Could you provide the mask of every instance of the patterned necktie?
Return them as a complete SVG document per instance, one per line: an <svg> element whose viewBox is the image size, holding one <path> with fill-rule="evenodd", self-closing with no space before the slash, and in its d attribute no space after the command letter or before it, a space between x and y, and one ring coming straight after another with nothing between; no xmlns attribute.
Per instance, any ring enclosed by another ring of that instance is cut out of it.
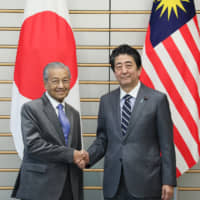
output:
<svg viewBox="0 0 200 200"><path fill-rule="evenodd" d="M124 137L127 131L128 126L130 117L131 115L131 104L130 99L133 97L129 95L127 95L125 96L124 97L125 100L122 108L122 115L121 126L122 134Z"/></svg>
<svg viewBox="0 0 200 200"><path fill-rule="evenodd" d="M62 126L63 131L66 145L68 144L68 137L70 129L70 124L68 119L63 109L63 105L61 104L60 103L57 107L58 111L58 118Z"/></svg>

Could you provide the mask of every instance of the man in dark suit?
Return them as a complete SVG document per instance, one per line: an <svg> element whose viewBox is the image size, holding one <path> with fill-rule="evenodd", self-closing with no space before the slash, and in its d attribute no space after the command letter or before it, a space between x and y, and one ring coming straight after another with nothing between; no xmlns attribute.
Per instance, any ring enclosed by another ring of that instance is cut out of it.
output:
<svg viewBox="0 0 200 200"><path fill-rule="evenodd" d="M104 198L107 200L139 200L143 199L150 200L170 200L173 195L173 188L176 184L176 178L175 151L174 151L172 123L168 102L166 95L160 92L147 87L139 81L141 70L141 59L139 53L134 49L127 45L122 45L113 50L110 60L111 67L120 85L119 88L105 95L101 98L98 118L97 136L95 141L89 148L87 158L88 166L92 165L105 156L104 161L104 180L103 184Z"/></svg>
<svg viewBox="0 0 200 200"><path fill-rule="evenodd" d="M83 199L82 188L82 170L78 167L85 167L80 165L81 155L81 142L80 119L79 113L71 106L64 102L65 97L68 95L70 88L70 71L63 63L55 62L47 65L44 70L43 75L44 83L46 91L41 98L29 102L24 104L21 113L21 123L24 146L24 155L20 171L11 197L19 198L25 200L79 200ZM64 118L64 122L68 121L66 127L67 133L63 128L62 122L58 119ZM61 105L61 111L57 108Z"/></svg>

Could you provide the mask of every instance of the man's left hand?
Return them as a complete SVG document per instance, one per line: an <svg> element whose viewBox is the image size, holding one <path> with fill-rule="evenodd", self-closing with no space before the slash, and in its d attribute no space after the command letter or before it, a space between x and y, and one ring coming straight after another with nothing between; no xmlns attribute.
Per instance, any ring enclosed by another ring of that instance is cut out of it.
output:
<svg viewBox="0 0 200 200"><path fill-rule="evenodd" d="M162 188L162 195L161 199L164 200L171 200L173 196L174 191L174 187L169 185L163 185Z"/></svg>

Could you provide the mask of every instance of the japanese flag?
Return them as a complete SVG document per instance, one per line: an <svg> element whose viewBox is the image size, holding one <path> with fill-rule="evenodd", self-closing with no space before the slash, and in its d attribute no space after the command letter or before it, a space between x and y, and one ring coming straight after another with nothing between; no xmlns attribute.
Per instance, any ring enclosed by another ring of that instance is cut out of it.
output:
<svg viewBox="0 0 200 200"><path fill-rule="evenodd" d="M80 104L78 80L78 75L76 53L76 48L74 36L69 22L69 18L67 4L67 0L26 0L26 6L24 12L24 20L21 28L16 59L14 74L14 78L12 96L10 129L13 135L15 147L21 159L23 155L23 144L21 132L21 123L20 114L22 105L28 101L41 97L44 92L43 75L42 76L43 69L48 63L57 61L63 63L70 68L71 76L71 90L66 100L70 104L80 112Z"/></svg>

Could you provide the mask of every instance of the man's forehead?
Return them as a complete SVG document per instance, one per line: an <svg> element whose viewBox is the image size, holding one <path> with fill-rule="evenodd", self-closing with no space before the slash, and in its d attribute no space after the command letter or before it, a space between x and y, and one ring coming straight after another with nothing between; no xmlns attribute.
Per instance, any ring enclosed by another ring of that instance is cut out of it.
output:
<svg viewBox="0 0 200 200"><path fill-rule="evenodd" d="M55 68L57 69L53 68L55 69L50 69L49 72L49 76L54 77L67 77L68 78L69 77L69 73L67 69L63 68Z"/></svg>
<svg viewBox="0 0 200 200"><path fill-rule="evenodd" d="M130 64L134 63L134 60L119 60L115 62L115 65L124 64Z"/></svg>

